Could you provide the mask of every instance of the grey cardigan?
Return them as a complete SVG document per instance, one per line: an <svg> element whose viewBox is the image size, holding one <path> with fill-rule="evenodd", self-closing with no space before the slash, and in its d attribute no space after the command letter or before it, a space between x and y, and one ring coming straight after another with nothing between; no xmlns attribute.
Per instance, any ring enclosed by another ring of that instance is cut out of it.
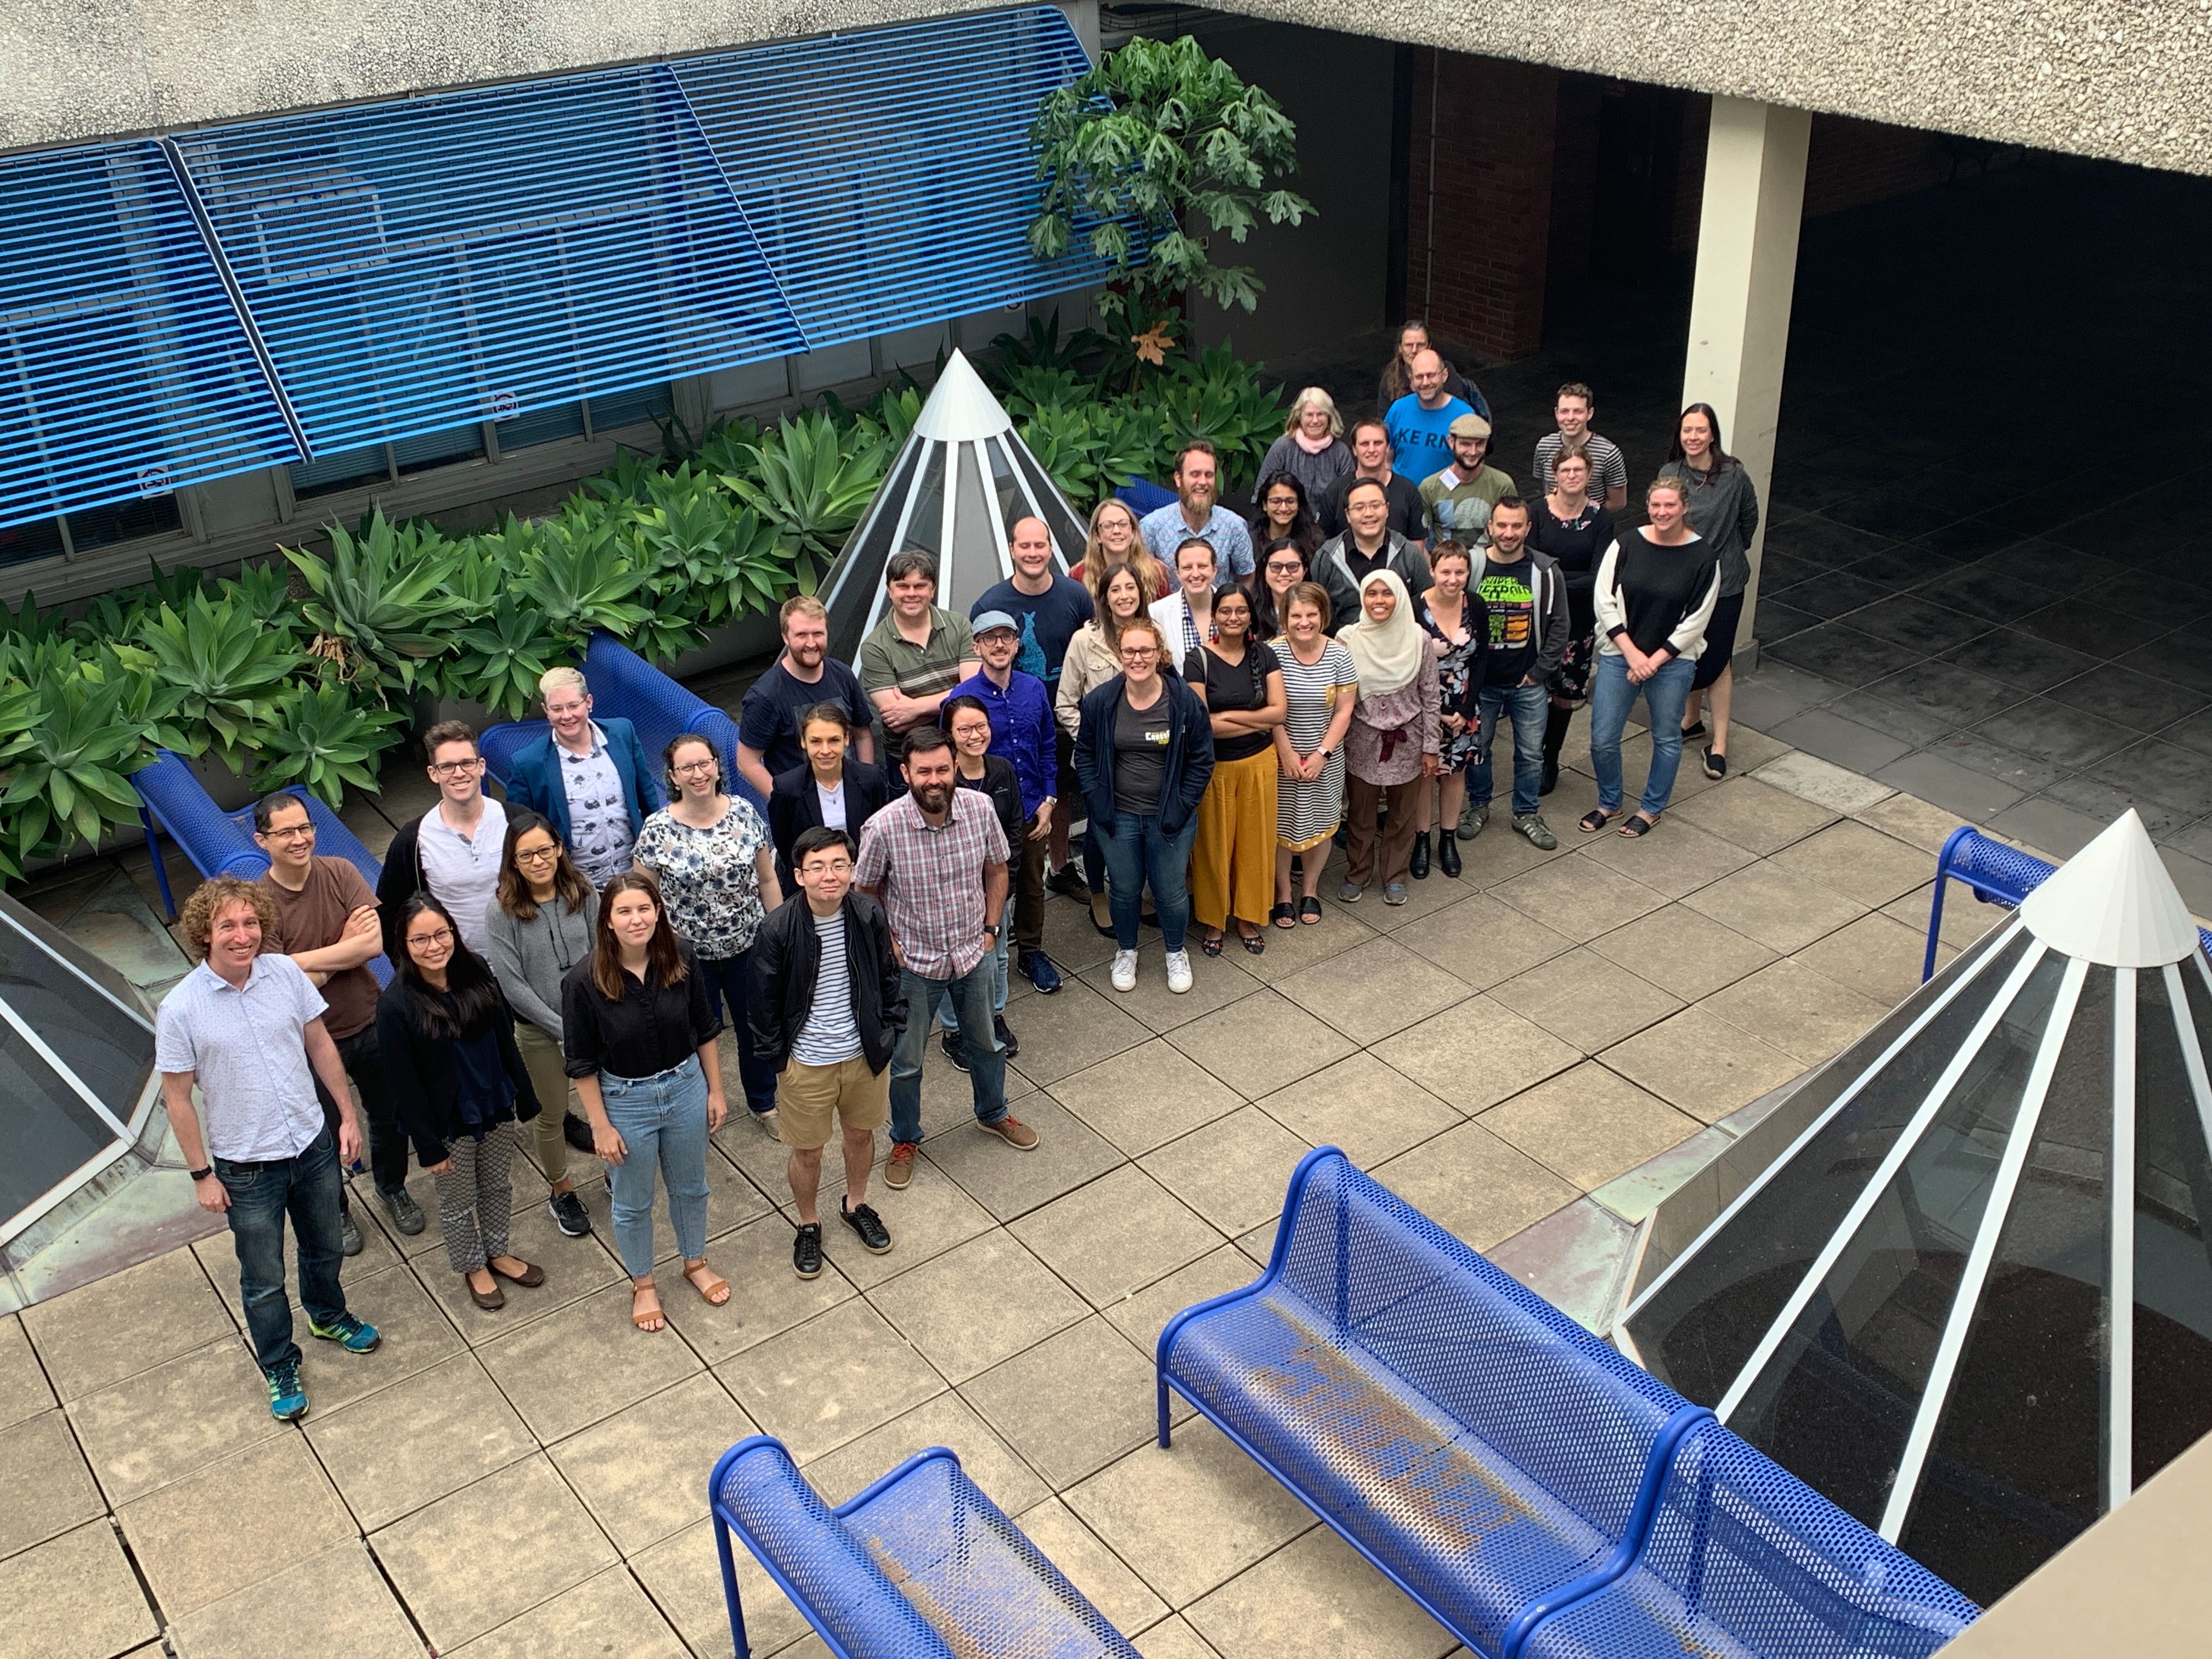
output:
<svg viewBox="0 0 2212 1659"><path fill-rule="evenodd" d="M524 922L506 913L495 896L487 908L485 927L489 958L495 976L514 1013L557 1042L563 1038L562 983L569 969L590 953L599 907L599 894L592 890L580 908L572 913L558 897L540 907L536 918Z"/></svg>

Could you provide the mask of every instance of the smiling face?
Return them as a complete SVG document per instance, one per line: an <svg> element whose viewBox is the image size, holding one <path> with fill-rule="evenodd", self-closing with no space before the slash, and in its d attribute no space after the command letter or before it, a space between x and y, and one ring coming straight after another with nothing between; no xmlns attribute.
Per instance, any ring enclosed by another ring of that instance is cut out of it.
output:
<svg viewBox="0 0 2212 1659"><path fill-rule="evenodd" d="M1651 526L1664 535L1671 535L1681 524L1685 509L1682 495L1677 489L1656 487L1647 495L1647 514Z"/></svg>
<svg viewBox="0 0 2212 1659"><path fill-rule="evenodd" d="M1382 489L1370 484L1355 489L1346 498L1344 509L1347 521L1358 537L1370 545L1384 535L1389 509L1387 497Z"/></svg>
<svg viewBox="0 0 2212 1659"><path fill-rule="evenodd" d="M273 867L297 875L309 868L315 846L315 830L305 804L289 795L270 812L270 828L255 832L254 840L270 857Z"/></svg>
<svg viewBox="0 0 2212 1659"><path fill-rule="evenodd" d="M1232 586L1218 596L1215 603L1213 618L1218 635L1223 642L1233 645L1242 641L1249 633L1252 623L1251 599L1243 589Z"/></svg>
<svg viewBox="0 0 2212 1659"><path fill-rule="evenodd" d="M587 691L571 685L560 685L546 695L544 704L548 720L558 740L573 747L585 741L593 702Z"/></svg>
<svg viewBox="0 0 2212 1659"><path fill-rule="evenodd" d="M1052 559L1052 545L1048 531L1042 520L1031 516L1018 520L1011 531L1010 552L1017 573L1033 582L1046 576Z"/></svg>
<svg viewBox="0 0 2212 1659"><path fill-rule="evenodd" d="M1409 367L1409 377L1413 392L1425 404L1432 405L1440 400L1445 376L1443 362L1439 355L1430 349L1423 349L1415 355Z"/></svg>
<svg viewBox="0 0 2212 1659"><path fill-rule="evenodd" d="M1139 538L1134 517L1126 505L1118 501L1109 501L1101 511L1096 521L1096 532L1101 547L1109 560L1124 559Z"/></svg>
<svg viewBox="0 0 2212 1659"><path fill-rule="evenodd" d="M1151 684L1158 675L1159 652L1159 637L1156 629L1146 624L1131 628L1124 633L1120 650L1120 658L1125 679L1131 685L1141 688Z"/></svg>
<svg viewBox="0 0 2212 1659"><path fill-rule="evenodd" d="M720 791L719 767L712 744L703 740L681 744L670 757L670 768L679 792L688 799L704 800Z"/></svg>
<svg viewBox="0 0 2212 1659"><path fill-rule="evenodd" d="M263 935L259 917L252 903L243 899L234 899L223 903L210 920L208 958L210 965L227 978L242 979L262 947Z"/></svg>
<svg viewBox="0 0 2212 1659"><path fill-rule="evenodd" d="M1364 422L1355 430L1352 445L1355 459L1361 474L1381 477L1389 459L1390 448L1387 429L1376 423Z"/></svg>
<svg viewBox="0 0 2212 1659"><path fill-rule="evenodd" d="M1194 451L1186 454L1179 464L1175 475L1175 480L1179 497L1185 507L1200 513L1210 509L1215 497L1217 466L1214 457Z"/></svg>
<svg viewBox="0 0 2212 1659"><path fill-rule="evenodd" d="M1367 617L1377 623L1387 622L1395 612L1397 602L1395 595L1387 583L1376 580L1370 582L1362 592L1363 608Z"/></svg>
<svg viewBox="0 0 2212 1659"><path fill-rule="evenodd" d="M1267 522L1279 533L1286 533L1296 520L1299 507L1297 490L1285 483L1278 482L1270 485L1263 498L1262 506Z"/></svg>
<svg viewBox="0 0 2212 1659"><path fill-rule="evenodd" d="M988 755L992 739L992 729L988 715L980 709L967 708L955 711L947 731L960 753L971 758Z"/></svg>
<svg viewBox="0 0 2212 1659"><path fill-rule="evenodd" d="M1186 544L1177 551L1176 557L1177 575L1186 596L1194 599L1211 593L1218 566L1210 544L1194 542Z"/></svg>
<svg viewBox="0 0 2212 1659"><path fill-rule="evenodd" d="M1489 531L1494 552L1506 555L1504 563L1516 562L1525 543L1529 526L1529 514L1525 506L1494 508L1490 518Z"/></svg>
<svg viewBox="0 0 2212 1659"><path fill-rule="evenodd" d="M889 585L889 591L895 614L909 623L918 623L926 616L934 599L936 585L931 579L917 572L894 579Z"/></svg>
<svg viewBox="0 0 2212 1659"><path fill-rule="evenodd" d="M1305 565L1295 552L1289 549L1279 549L1267 556L1264 577L1267 588L1279 598L1306 578Z"/></svg>
<svg viewBox="0 0 2212 1659"><path fill-rule="evenodd" d="M939 817L949 810L955 783L956 762L952 749L949 745L917 755L910 746L901 770L918 805L929 816Z"/></svg>
<svg viewBox="0 0 2212 1659"><path fill-rule="evenodd" d="M819 670L826 653L828 628L825 617L796 611L784 620L783 635L787 654L792 665L811 676Z"/></svg>
<svg viewBox="0 0 2212 1659"><path fill-rule="evenodd" d="M1693 411L1683 416L1679 430L1681 445L1686 456L1694 459L1705 455L1711 447L1712 437L1711 422L1701 411Z"/></svg>
<svg viewBox="0 0 2212 1659"><path fill-rule="evenodd" d="M1318 442L1328 435L1330 410L1317 402L1310 400L1300 410L1298 419L1299 429L1310 441Z"/></svg>
<svg viewBox="0 0 2212 1659"><path fill-rule="evenodd" d="M993 673L1003 676L1009 671L1019 650L1019 636L1012 629L999 627L975 636L975 645L980 659Z"/></svg>
<svg viewBox="0 0 2212 1659"><path fill-rule="evenodd" d="M1470 475L1480 470L1486 454L1488 438L1450 435L1447 441L1456 465L1462 475Z"/></svg>
<svg viewBox="0 0 2212 1659"><path fill-rule="evenodd" d="M1588 429L1592 412L1588 401L1578 396L1568 395L1559 398L1555 404L1555 420L1561 433L1569 439L1578 436Z"/></svg>
<svg viewBox="0 0 2212 1659"><path fill-rule="evenodd" d="M1323 624L1320 608L1309 602L1299 602L1291 605L1285 621L1285 634L1295 645L1310 646L1321 637Z"/></svg>
<svg viewBox="0 0 2212 1659"><path fill-rule="evenodd" d="M641 953L652 939L659 921L659 910L649 894L641 888L630 888L617 893L608 903L608 925L620 945L628 952Z"/></svg>
<svg viewBox="0 0 2212 1659"><path fill-rule="evenodd" d="M543 829L532 829L519 837L514 845L515 866L535 895L550 895L560 859L562 843L549 831Z"/></svg>
<svg viewBox="0 0 2212 1659"><path fill-rule="evenodd" d="M1110 616L1124 620L1133 617L1143 608L1143 589L1133 571L1125 566L1117 568L1109 574L1104 590L1107 608Z"/></svg>
<svg viewBox="0 0 2212 1659"><path fill-rule="evenodd" d="M1449 604L1456 603L1463 595L1468 580L1469 567L1468 556L1462 553L1441 554L1433 561L1434 592Z"/></svg>
<svg viewBox="0 0 2212 1659"><path fill-rule="evenodd" d="M454 933L447 921L434 910L423 910L414 915L407 922L403 941L410 962L433 983L441 982L454 949Z"/></svg>
<svg viewBox="0 0 2212 1659"><path fill-rule="evenodd" d="M816 775L835 780L841 775L842 759L847 746L848 734L843 726L829 720L817 720L807 723L801 732L801 741L811 768Z"/></svg>
<svg viewBox="0 0 2212 1659"><path fill-rule="evenodd" d="M447 803L465 807L480 795L483 763L472 741L456 739L439 744L430 757L427 770Z"/></svg>

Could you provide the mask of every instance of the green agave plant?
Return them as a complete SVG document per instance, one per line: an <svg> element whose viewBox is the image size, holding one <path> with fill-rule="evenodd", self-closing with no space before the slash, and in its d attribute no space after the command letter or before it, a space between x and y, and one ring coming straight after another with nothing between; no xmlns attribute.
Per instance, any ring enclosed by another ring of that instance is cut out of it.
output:
<svg viewBox="0 0 2212 1659"><path fill-rule="evenodd" d="M129 691L126 676L103 681L79 671L0 689L0 732L15 733L0 743L0 872L18 878L30 859L78 842L95 845L107 825L135 820L139 799L127 780L146 750L141 732L122 715Z"/></svg>
<svg viewBox="0 0 2212 1659"><path fill-rule="evenodd" d="M227 759L256 742L255 727L266 714L273 695L302 663L288 632L270 628L246 605L228 597L212 603L204 592L195 592L179 610L166 605L141 623L136 640L151 659L152 670L180 694L176 713L187 732L211 733ZM188 752L202 753L210 746L204 734Z"/></svg>
<svg viewBox="0 0 2212 1659"><path fill-rule="evenodd" d="M480 701L508 720L520 719L536 696L538 678L568 653L550 632L543 611L505 590L475 623L457 631L458 654L447 667L443 684L450 695Z"/></svg>
<svg viewBox="0 0 2212 1659"><path fill-rule="evenodd" d="M522 592L543 613L550 633L579 649L592 628L601 627L625 640L653 613L634 599L644 585L646 573L633 568L619 544L617 526L602 515L565 511L560 517L533 527L520 559L519 583Z"/></svg>
<svg viewBox="0 0 2212 1659"><path fill-rule="evenodd" d="M402 741L398 727L405 718L399 711L363 704L343 685L322 684L293 688L278 699L271 718L262 732L256 784L265 792L298 782L334 807L341 805L347 783L368 791L376 788L376 757Z"/></svg>
<svg viewBox="0 0 2212 1659"><path fill-rule="evenodd" d="M292 601L289 590L290 570L282 563L263 562L244 564L234 580L217 584L225 598L234 599L265 626L291 630L297 626L298 609Z"/></svg>
<svg viewBox="0 0 2212 1659"><path fill-rule="evenodd" d="M825 414L787 420L761 440L755 477L726 476L724 481L732 493L795 544L801 556L799 571L801 586L810 587L815 568L827 568L872 500L880 483L885 459L874 445L850 456L844 453L835 423Z"/></svg>
<svg viewBox="0 0 2212 1659"><path fill-rule="evenodd" d="M449 590L454 560L451 548L433 531L413 526L394 527L378 511L357 538L335 524L330 527L332 551L327 561L301 547L279 550L305 579L312 593L301 613L317 636L308 649L330 663L341 683L367 686L381 702L395 690L410 692L432 678L425 665L449 648L447 630L459 608Z"/></svg>

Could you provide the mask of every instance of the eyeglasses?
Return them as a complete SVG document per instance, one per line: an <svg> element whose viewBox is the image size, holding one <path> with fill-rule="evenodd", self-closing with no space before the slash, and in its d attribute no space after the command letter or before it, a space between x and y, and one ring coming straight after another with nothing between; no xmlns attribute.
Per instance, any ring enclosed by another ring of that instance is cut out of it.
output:
<svg viewBox="0 0 2212 1659"><path fill-rule="evenodd" d="M408 948L426 950L452 944L455 936L450 929L441 927L432 933L422 934L409 933L404 941Z"/></svg>
<svg viewBox="0 0 2212 1659"><path fill-rule="evenodd" d="M514 854L517 863L538 864L556 861L560 857L562 849L556 846L527 849L518 849Z"/></svg>
<svg viewBox="0 0 2212 1659"><path fill-rule="evenodd" d="M1297 561L1275 561L1270 560L1266 568L1270 574L1292 574L1303 573L1304 566Z"/></svg>
<svg viewBox="0 0 2212 1659"><path fill-rule="evenodd" d="M853 868L851 860L842 857L833 859L811 859L802 866L799 873L803 876L825 875L834 873L841 874L848 872Z"/></svg>
<svg viewBox="0 0 2212 1659"><path fill-rule="evenodd" d="M711 757L690 763L679 764L672 768L673 772L678 776L694 776L714 771L718 763Z"/></svg>
<svg viewBox="0 0 2212 1659"><path fill-rule="evenodd" d="M480 757L473 757L466 760L431 763L428 769L433 777L449 778L465 775L481 769L484 763Z"/></svg>
<svg viewBox="0 0 2212 1659"><path fill-rule="evenodd" d="M301 839L313 840L316 831L312 823L277 829L274 829L260 832L265 839L280 842L288 842Z"/></svg>
<svg viewBox="0 0 2212 1659"><path fill-rule="evenodd" d="M1124 661L1142 661L1158 656L1158 647L1125 647L1119 653Z"/></svg>

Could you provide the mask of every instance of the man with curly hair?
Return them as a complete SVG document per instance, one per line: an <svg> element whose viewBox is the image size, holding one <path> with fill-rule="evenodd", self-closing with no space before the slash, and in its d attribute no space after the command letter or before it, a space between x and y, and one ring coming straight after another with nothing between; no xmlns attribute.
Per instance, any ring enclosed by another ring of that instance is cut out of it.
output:
<svg viewBox="0 0 2212 1659"><path fill-rule="evenodd" d="M288 1215L299 1243L299 1290L312 1334L356 1354L374 1350L380 1334L347 1310L342 1288L339 1194L342 1168L360 1156L362 1136L342 1060L324 1023L326 1002L291 957L264 945L277 922L272 898L259 884L223 876L203 884L185 903L181 930L200 963L167 995L156 1014L156 1058L168 1118L202 1209L227 1216L240 1263L241 1298L256 1357L265 1376L272 1415L289 1422L308 1408L285 1285L283 1233ZM326 1127L314 1085L318 1077L340 1109L336 1135Z"/></svg>

